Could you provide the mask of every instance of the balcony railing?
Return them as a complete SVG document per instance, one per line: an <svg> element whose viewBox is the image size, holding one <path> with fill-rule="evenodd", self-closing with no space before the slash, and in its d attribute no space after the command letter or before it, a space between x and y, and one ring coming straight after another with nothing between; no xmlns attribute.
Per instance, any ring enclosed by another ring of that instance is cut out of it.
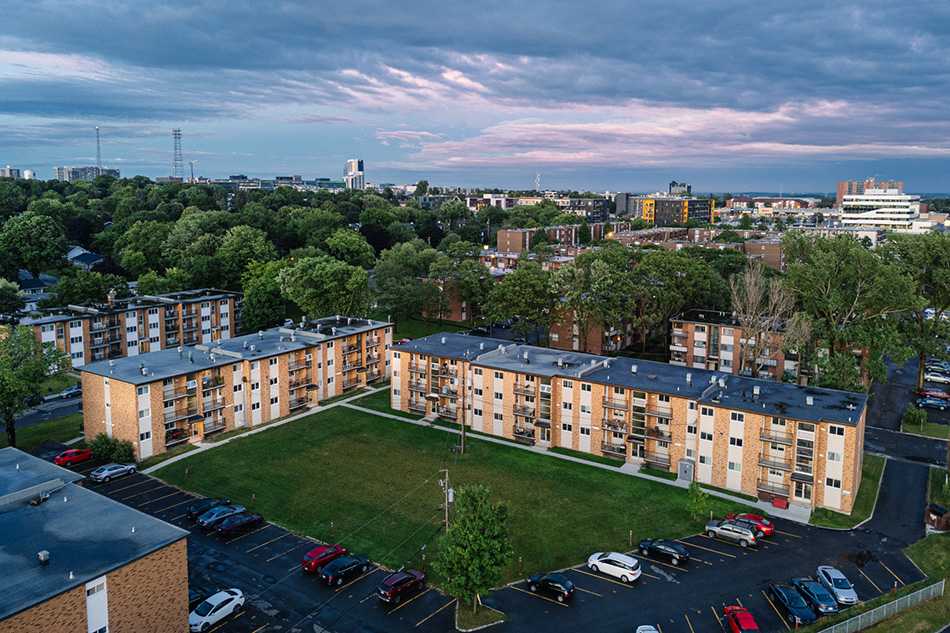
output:
<svg viewBox="0 0 950 633"><path fill-rule="evenodd" d="M167 412L163 414L164 422L169 423L187 419L198 415L198 411L197 408L189 408L187 409L179 410L172 412Z"/></svg>
<svg viewBox="0 0 950 633"><path fill-rule="evenodd" d="M311 365L311 361L305 360L293 360L288 363L288 371L296 371L309 368Z"/></svg>
<svg viewBox="0 0 950 633"><path fill-rule="evenodd" d="M791 460L767 455L760 455L758 462L760 466L772 469L790 471L794 468Z"/></svg>
<svg viewBox="0 0 950 633"><path fill-rule="evenodd" d="M789 496L790 488L788 485L778 482L772 482L760 480L757 483L757 489L760 491L780 496Z"/></svg>
<svg viewBox="0 0 950 633"><path fill-rule="evenodd" d="M602 426L606 429L613 431L620 432L627 432L627 426L625 422L621 420L606 418L602 419Z"/></svg>
<svg viewBox="0 0 950 633"><path fill-rule="evenodd" d="M672 412L670 409L666 408L648 407L646 413L651 416L663 418L668 419L672 419Z"/></svg>
<svg viewBox="0 0 950 633"><path fill-rule="evenodd" d="M516 384L513 388L513 393L520 395L535 395L536 391L536 387L532 384L533 385L520 384Z"/></svg>
<svg viewBox="0 0 950 633"><path fill-rule="evenodd" d="M437 376L456 377L458 373L457 369L452 367L446 366L442 366L432 372Z"/></svg>
<svg viewBox="0 0 950 633"><path fill-rule="evenodd" d="M671 463L670 455L666 453L660 453L647 451L644 454L645 461L651 464L667 469L670 467Z"/></svg>
<svg viewBox="0 0 950 633"><path fill-rule="evenodd" d="M669 441L672 439L672 435L670 432L657 427L648 427L646 430L646 434L648 437L660 440Z"/></svg>
<svg viewBox="0 0 950 633"><path fill-rule="evenodd" d="M224 386L224 379L221 375L208 378L202 378L201 385L203 390L208 390L213 389Z"/></svg>
<svg viewBox="0 0 950 633"><path fill-rule="evenodd" d="M427 384L423 381L409 381L409 387L410 391L414 391L424 393L428 391Z"/></svg>
<svg viewBox="0 0 950 633"><path fill-rule="evenodd" d="M427 409L425 401L410 401L409 406L410 411L415 411L425 413Z"/></svg>
<svg viewBox="0 0 950 633"><path fill-rule="evenodd" d="M458 411L456 407L452 407L438 406L437 409L437 414L442 417L446 417L454 419L458 416Z"/></svg>
<svg viewBox="0 0 950 633"><path fill-rule="evenodd" d="M223 397L219 399L208 399L204 400L202 405L204 413L206 413L222 409L225 407L225 401Z"/></svg>
<svg viewBox="0 0 950 633"><path fill-rule="evenodd" d="M351 371L359 369L364 367L363 363L358 359L354 361L345 361L343 367L342 371Z"/></svg>
<svg viewBox="0 0 950 633"><path fill-rule="evenodd" d="M536 440L534 430L533 428L529 429L524 427L514 427L513 436L516 442L534 445Z"/></svg>
<svg viewBox="0 0 950 633"><path fill-rule="evenodd" d="M225 423L222 421L211 424L207 423L206 422L203 428L203 432L205 436L214 433L221 431L225 429Z"/></svg>
<svg viewBox="0 0 950 633"><path fill-rule="evenodd" d="M185 389L163 389L163 399L167 401L196 396L196 388L189 388Z"/></svg>
<svg viewBox="0 0 950 633"><path fill-rule="evenodd" d="M366 382L369 383L378 380L383 377L383 373L377 370L375 371L371 371L367 372L366 377Z"/></svg>
<svg viewBox="0 0 950 633"><path fill-rule="evenodd" d="M365 343L367 348L379 346L380 342L380 337L367 337Z"/></svg>
<svg viewBox="0 0 950 633"><path fill-rule="evenodd" d="M760 429L760 440L765 441L789 445L793 444L793 438L791 434L784 431L776 430L766 426Z"/></svg>
<svg viewBox="0 0 950 633"><path fill-rule="evenodd" d="M362 385L362 382L358 379L348 380L344 379L342 385L344 391Z"/></svg>
<svg viewBox="0 0 950 633"><path fill-rule="evenodd" d="M303 388L307 387L309 381L303 380L291 380L288 384L289 391L292 391Z"/></svg>
<svg viewBox="0 0 950 633"><path fill-rule="evenodd" d="M645 437L647 433L647 427L638 425L633 425L630 430L630 434L636 436L641 437Z"/></svg>
<svg viewBox="0 0 950 633"><path fill-rule="evenodd" d="M304 407L308 405L308 398L291 398L289 401L289 408L291 411L300 408Z"/></svg>
<svg viewBox="0 0 950 633"><path fill-rule="evenodd" d="M165 440L165 444L166 448L180 444L188 441L189 437L187 433L177 434L172 434L166 433Z"/></svg>
<svg viewBox="0 0 950 633"><path fill-rule="evenodd" d="M361 347L357 344L344 344L342 347L342 353L347 354L355 352L360 351Z"/></svg>
<svg viewBox="0 0 950 633"><path fill-rule="evenodd" d="M626 410L627 408L626 402L621 400L615 400L608 398L604 398L602 401L604 407L613 409Z"/></svg>
<svg viewBox="0 0 950 633"><path fill-rule="evenodd" d="M518 416L535 418L535 407L526 405L513 405L513 413Z"/></svg>
<svg viewBox="0 0 950 633"><path fill-rule="evenodd" d="M611 456L617 456L625 458L627 451L625 444L616 444L608 442L602 442L601 447L602 453Z"/></svg>
<svg viewBox="0 0 950 633"><path fill-rule="evenodd" d="M409 363L409 371L419 373L427 373L427 367L425 364Z"/></svg>

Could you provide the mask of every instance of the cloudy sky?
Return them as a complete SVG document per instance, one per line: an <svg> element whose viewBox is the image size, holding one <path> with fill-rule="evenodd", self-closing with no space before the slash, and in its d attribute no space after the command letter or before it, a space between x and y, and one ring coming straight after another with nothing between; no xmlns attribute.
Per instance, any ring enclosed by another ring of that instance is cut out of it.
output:
<svg viewBox="0 0 950 633"><path fill-rule="evenodd" d="M171 127L182 127L185 160L196 160L198 172L207 176L293 174L340 177L345 158L363 157L370 181L402 183L424 177L437 184L531 187L538 172L545 187L655 191L671 179L688 180L700 191L831 191L837 178L900 177L918 193L950 190L950 2L810 1L709 2L687 1L452 2L448 0L314 2L272 1L107 2L103 0L3 2L0 24L0 161L49 176L54 164L89 164L95 157L94 126L103 128L103 162L128 174L166 175L171 171Z"/></svg>

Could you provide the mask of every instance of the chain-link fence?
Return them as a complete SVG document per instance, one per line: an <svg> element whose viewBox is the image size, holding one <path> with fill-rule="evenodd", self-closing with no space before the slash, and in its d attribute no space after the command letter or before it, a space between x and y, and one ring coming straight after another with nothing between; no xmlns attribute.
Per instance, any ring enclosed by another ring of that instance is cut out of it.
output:
<svg viewBox="0 0 950 633"><path fill-rule="evenodd" d="M889 602L842 622L822 630L820 633L856 633L918 604L944 595L945 579L933 584Z"/></svg>

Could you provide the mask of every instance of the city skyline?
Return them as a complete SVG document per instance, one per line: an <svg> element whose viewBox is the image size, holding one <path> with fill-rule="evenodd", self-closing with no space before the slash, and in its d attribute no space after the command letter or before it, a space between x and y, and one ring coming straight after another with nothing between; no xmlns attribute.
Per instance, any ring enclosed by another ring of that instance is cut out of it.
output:
<svg viewBox="0 0 950 633"><path fill-rule="evenodd" d="M67 2L45 11L43 2L12 7L0 31L0 161L51 179L54 165L95 165L95 126L101 127L103 167L154 177L172 173L172 128L181 128L184 160L197 162L201 176L297 174L340 178L347 158L366 160L366 181L403 183L425 178L435 184L531 188L538 172L544 188L643 191L661 188L672 179L689 181L696 191L831 192L837 180L874 176L904 180L910 192L944 192L950 145L946 140L946 34L950 16L946 8L929 6L910 11L882 3L794 6L766 4L751 8L647 4L632 9L609 2L590 8L501 5L473 14L460 5L422 3L410 14L388 6L357 2L316 12L302 3L263 13L253 6L171 3L145 8ZM199 18L216 31L213 39L191 22Z"/></svg>

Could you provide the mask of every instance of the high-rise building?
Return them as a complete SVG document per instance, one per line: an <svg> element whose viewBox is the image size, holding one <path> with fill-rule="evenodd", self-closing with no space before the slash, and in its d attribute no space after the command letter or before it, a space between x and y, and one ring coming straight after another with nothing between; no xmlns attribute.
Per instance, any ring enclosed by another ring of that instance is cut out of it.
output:
<svg viewBox="0 0 950 633"><path fill-rule="evenodd" d="M841 212L841 222L844 227L851 227L890 230L901 232L923 232L931 229L931 222L920 219L920 196L904 194L900 188L865 188L861 194L845 194L840 204Z"/></svg>
<svg viewBox="0 0 950 633"><path fill-rule="evenodd" d="M21 172L18 168L14 168L9 164L3 167L0 167L0 178L8 178L19 179L21 176Z"/></svg>
<svg viewBox="0 0 950 633"><path fill-rule="evenodd" d="M678 182L674 180L669 183L668 192L671 195L683 195L687 196L691 195L691 185L687 183L683 182Z"/></svg>
<svg viewBox="0 0 950 633"><path fill-rule="evenodd" d="M878 181L872 176L861 181L857 180L840 181L837 183L836 196L836 207L840 209L845 195L857 195L864 194L866 189L895 189L899 193L903 193L904 185L903 181L891 180L886 180Z"/></svg>
<svg viewBox="0 0 950 633"><path fill-rule="evenodd" d="M362 159L350 159L345 162L344 177L345 188L350 189L361 190L365 188L365 179L364 164Z"/></svg>
<svg viewBox="0 0 950 633"><path fill-rule="evenodd" d="M100 175L120 178L120 173L118 169L102 169L96 166L84 166L74 167L64 166L64 167L54 167L54 176L56 180L63 182L90 182Z"/></svg>
<svg viewBox="0 0 950 633"><path fill-rule="evenodd" d="M643 196L638 196L633 194L619 193L615 196L616 212L618 217L630 217L640 219L659 227L668 226L684 225L690 220L695 220L701 222L712 222L715 217L715 201L711 199L677 196L661 193Z"/></svg>

